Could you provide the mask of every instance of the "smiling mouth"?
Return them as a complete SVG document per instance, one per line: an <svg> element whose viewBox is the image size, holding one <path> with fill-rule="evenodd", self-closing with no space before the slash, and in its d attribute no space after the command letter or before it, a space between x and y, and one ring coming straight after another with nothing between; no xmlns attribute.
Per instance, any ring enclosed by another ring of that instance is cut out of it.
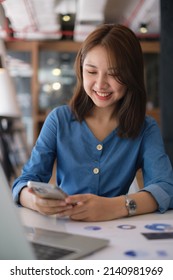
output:
<svg viewBox="0 0 173 280"><path fill-rule="evenodd" d="M94 90L94 91L98 96L103 97L107 97L111 95L113 93L111 92L99 92Z"/></svg>

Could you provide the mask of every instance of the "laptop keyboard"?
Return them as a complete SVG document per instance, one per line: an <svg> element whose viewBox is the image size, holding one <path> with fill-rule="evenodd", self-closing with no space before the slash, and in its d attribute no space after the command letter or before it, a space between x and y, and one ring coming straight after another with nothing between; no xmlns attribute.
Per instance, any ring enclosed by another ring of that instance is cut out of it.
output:
<svg viewBox="0 0 173 280"><path fill-rule="evenodd" d="M54 260L61 259L63 257L72 253L74 253L74 251L65 249L63 248L52 247L52 246L40 244L32 242L33 243L31 243L35 252L36 256L37 259L42 260Z"/></svg>

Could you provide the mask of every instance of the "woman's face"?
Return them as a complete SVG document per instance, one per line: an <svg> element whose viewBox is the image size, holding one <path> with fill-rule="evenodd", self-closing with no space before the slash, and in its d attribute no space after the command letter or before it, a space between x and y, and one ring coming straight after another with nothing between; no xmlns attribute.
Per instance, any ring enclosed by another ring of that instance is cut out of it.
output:
<svg viewBox="0 0 173 280"><path fill-rule="evenodd" d="M124 96L127 88L116 80L113 74L114 73L113 69L109 67L107 53L105 49L101 46L96 46L88 52L84 60L83 67L83 85L87 95L91 98L95 105L101 108L105 108L111 106L115 107L115 104Z"/></svg>

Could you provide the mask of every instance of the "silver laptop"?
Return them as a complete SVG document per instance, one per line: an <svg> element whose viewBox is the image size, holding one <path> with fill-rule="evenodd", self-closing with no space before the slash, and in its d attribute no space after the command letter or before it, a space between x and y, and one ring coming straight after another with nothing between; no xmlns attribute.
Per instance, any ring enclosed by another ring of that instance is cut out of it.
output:
<svg viewBox="0 0 173 280"><path fill-rule="evenodd" d="M0 259L5 260L44 259L78 259L84 256L92 253L108 245L109 240L91 237L90 237L62 232L51 231L38 228L27 228L23 226L18 215L18 212L14 203L12 199L11 191L1 164L0 165L0 235Z"/></svg>

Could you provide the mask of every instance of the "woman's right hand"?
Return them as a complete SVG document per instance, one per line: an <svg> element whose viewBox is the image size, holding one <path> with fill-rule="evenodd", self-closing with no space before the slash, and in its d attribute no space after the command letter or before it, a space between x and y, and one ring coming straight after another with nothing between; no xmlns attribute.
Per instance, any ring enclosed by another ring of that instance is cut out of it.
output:
<svg viewBox="0 0 173 280"><path fill-rule="evenodd" d="M67 210L71 209L73 206L66 203L65 201L56 199L52 199L42 198L40 197L31 190L26 187L24 187L21 192L20 195L20 204L25 207L29 208L38 212L45 215L49 215L58 214Z"/></svg>

